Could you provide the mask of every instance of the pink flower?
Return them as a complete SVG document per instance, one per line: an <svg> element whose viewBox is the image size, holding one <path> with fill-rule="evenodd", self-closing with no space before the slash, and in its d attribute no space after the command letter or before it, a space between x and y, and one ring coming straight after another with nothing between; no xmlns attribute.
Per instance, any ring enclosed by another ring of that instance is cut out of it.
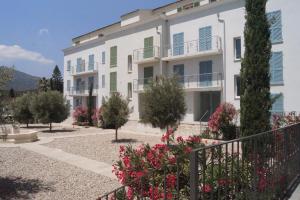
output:
<svg viewBox="0 0 300 200"><path fill-rule="evenodd" d="M211 185L207 184L206 184L202 187L202 191L205 193L208 193L212 191L212 189Z"/></svg>
<svg viewBox="0 0 300 200"><path fill-rule="evenodd" d="M126 195L128 200L132 200L133 199L133 195L134 193L133 188L129 187L127 192Z"/></svg>

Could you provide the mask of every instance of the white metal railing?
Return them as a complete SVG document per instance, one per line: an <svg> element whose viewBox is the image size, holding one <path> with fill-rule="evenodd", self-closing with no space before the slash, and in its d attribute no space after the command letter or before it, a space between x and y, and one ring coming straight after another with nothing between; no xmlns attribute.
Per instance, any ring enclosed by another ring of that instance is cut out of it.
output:
<svg viewBox="0 0 300 200"><path fill-rule="evenodd" d="M160 56L160 47L156 46L152 46L154 47L143 48L134 50L133 53L133 58L134 62L138 62L149 59L154 58L159 58Z"/></svg>
<svg viewBox="0 0 300 200"><path fill-rule="evenodd" d="M90 89L88 85L81 85L77 87L73 87L67 88L67 93L70 95L89 95L89 89ZM92 94L95 95L99 94L98 93L98 84L97 84L93 86L93 90Z"/></svg>
<svg viewBox="0 0 300 200"><path fill-rule="evenodd" d="M217 72L217 73L196 74L192 75L177 76L179 82L185 90L186 89L190 89L207 88L218 87L222 87L222 82L223 78L222 73ZM133 82L133 87L134 91L142 91L148 86L151 81L153 81L153 78L144 78L140 79L135 79Z"/></svg>
<svg viewBox="0 0 300 200"><path fill-rule="evenodd" d="M99 66L98 62L91 63L87 62L81 62L83 63L79 66L71 66L69 71L67 70L71 75L76 75L81 74L94 72L98 72Z"/></svg>
<svg viewBox="0 0 300 200"><path fill-rule="evenodd" d="M165 49L167 50L167 54L166 57L179 56L184 55L195 54L203 52L216 51L220 51L222 50L222 46L221 37L217 36L213 36L211 39L211 41L201 41L198 39L199 40L188 41L175 46L173 45L167 46Z"/></svg>

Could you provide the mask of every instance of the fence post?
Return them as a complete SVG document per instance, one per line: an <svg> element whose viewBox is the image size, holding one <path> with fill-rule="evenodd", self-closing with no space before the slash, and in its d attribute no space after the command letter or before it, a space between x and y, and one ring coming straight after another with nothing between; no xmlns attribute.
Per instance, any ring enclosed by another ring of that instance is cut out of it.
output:
<svg viewBox="0 0 300 200"><path fill-rule="evenodd" d="M198 184L199 179L198 168L198 151L192 151L190 154L190 196L191 194L190 199L193 200L198 200L199 187Z"/></svg>

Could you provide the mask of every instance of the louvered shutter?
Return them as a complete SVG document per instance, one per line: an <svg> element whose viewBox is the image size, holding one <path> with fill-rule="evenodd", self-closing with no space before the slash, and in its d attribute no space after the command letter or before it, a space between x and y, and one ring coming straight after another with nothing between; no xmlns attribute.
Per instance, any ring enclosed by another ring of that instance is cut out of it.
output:
<svg viewBox="0 0 300 200"><path fill-rule="evenodd" d="M90 70L94 70L94 55L89 55L89 60L88 69Z"/></svg>
<svg viewBox="0 0 300 200"><path fill-rule="evenodd" d="M111 47L110 50L110 66L112 67L116 67L117 65L117 46L113 46L115 47Z"/></svg>
<svg viewBox="0 0 300 200"><path fill-rule="evenodd" d="M272 108L271 112L274 113L283 113L284 111L284 99L283 95L280 95L273 104L272 107ZM278 95L280 94L271 94L272 99L273 98L277 96Z"/></svg>
<svg viewBox="0 0 300 200"><path fill-rule="evenodd" d="M269 83L274 84L282 84L283 82L283 56L282 52L273 52L270 61L270 66L271 82Z"/></svg>
<svg viewBox="0 0 300 200"><path fill-rule="evenodd" d="M212 30L211 26L207 26L207 27L200 28L199 31L199 51L204 51L211 50L212 48Z"/></svg>
<svg viewBox="0 0 300 200"><path fill-rule="evenodd" d="M144 58L149 58L153 57L153 37L147 37L149 38L145 38L144 41Z"/></svg>
<svg viewBox="0 0 300 200"><path fill-rule="evenodd" d="M111 72L110 75L110 92L116 92L117 90L117 72Z"/></svg>
<svg viewBox="0 0 300 200"><path fill-rule="evenodd" d="M272 44L282 42L283 38L282 37L282 24L281 15L281 11L274 11L276 12L271 12L267 14L267 16L270 26L270 39L272 43Z"/></svg>
<svg viewBox="0 0 300 200"><path fill-rule="evenodd" d="M184 54L184 33L182 32L183 33L178 33L173 35L173 56L182 55Z"/></svg>

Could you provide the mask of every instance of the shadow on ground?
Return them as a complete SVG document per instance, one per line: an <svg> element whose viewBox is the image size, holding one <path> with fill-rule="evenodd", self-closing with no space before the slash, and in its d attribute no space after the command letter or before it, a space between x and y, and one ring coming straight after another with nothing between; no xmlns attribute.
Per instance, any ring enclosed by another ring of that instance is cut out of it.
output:
<svg viewBox="0 0 300 200"><path fill-rule="evenodd" d="M73 132L77 130L69 129L61 129L55 130L55 129L51 131L49 130L43 130L39 132L44 133L58 133L63 132L67 133L68 132Z"/></svg>
<svg viewBox="0 0 300 200"><path fill-rule="evenodd" d="M33 195L39 192L54 191L54 190L50 184L46 184L44 183L40 180L36 179L26 179L18 177L0 177L0 199L6 200L17 199L33 199Z"/></svg>
<svg viewBox="0 0 300 200"><path fill-rule="evenodd" d="M110 141L113 143L135 143L139 141L135 139L119 139L117 141L115 140Z"/></svg>

